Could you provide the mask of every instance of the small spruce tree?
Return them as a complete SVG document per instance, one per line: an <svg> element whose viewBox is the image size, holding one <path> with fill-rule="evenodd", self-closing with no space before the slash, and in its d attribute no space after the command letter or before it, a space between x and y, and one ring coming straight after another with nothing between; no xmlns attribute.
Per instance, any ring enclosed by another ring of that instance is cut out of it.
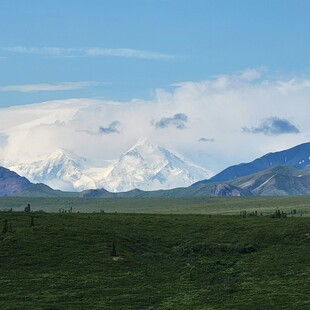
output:
<svg viewBox="0 0 310 310"><path fill-rule="evenodd" d="M112 241L112 245L111 256L116 257L116 249L114 241Z"/></svg>
<svg viewBox="0 0 310 310"><path fill-rule="evenodd" d="M33 227L34 225L34 218L32 215L30 223L30 227Z"/></svg>
<svg viewBox="0 0 310 310"><path fill-rule="evenodd" d="M26 212L30 212L31 211L30 204L28 203L24 210Z"/></svg>
<svg viewBox="0 0 310 310"><path fill-rule="evenodd" d="M7 233L8 231L8 223L6 218L4 221L3 231L2 229L2 231L3 233Z"/></svg>

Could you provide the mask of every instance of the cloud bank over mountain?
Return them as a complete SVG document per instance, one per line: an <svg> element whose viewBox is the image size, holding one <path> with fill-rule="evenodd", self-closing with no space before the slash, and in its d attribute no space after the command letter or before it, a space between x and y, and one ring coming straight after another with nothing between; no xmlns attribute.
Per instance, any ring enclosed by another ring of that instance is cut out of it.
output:
<svg viewBox="0 0 310 310"><path fill-rule="evenodd" d="M310 91L310 80L301 79L277 80L265 78L260 70L252 69L230 75L221 75L209 80L197 82L192 81L175 84L172 91L157 89L152 100L134 100L121 102L88 98L66 99L0 109L0 136L3 137L0 147L2 162L32 162L43 158L57 149L65 148L83 156L99 165L106 160L117 158L142 136L146 137L155 143L176 151L185 156L193 162L215 172L235 163L249 161L268 152L286 148L310 140L310 125L308 118Z"/></svg>

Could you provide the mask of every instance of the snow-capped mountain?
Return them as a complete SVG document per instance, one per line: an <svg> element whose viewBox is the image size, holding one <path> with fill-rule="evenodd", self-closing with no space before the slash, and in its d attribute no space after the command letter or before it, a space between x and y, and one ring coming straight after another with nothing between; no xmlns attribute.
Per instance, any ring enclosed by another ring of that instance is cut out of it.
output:
<svg viewBox="0 0 310 310"><path fill-rule="evenodd" d="M61 149L57 150L45 159L28 164L22 163L8 166L10 169L27 178L32 182L41 182L50 186L55 189L79 191L87 189L102 188L114 192L128 191L136 188L144 190L171 189L171 188L188 186L196 181L210 177L210 172L185 160L165 148L151 144L147 139L139 139L137 143L127 151L117 160L113 161L106 167L93 167L89 165L87 159L76 155L69 151Z"/></svg>
<svg viewBox="0 0 310 310"><path fill-rule="evenodd" d="M10 169L23 176L27 176L30 181L36 183L44 183L55 189L57 189L73 191L82 190L86 188L96 188L96 183L83 172L87 169L87 159L78 156L67 150L62 149L58 149L45 159L28 164L21 163L10 167Z"/></svg>
<svg viewBox="0 0 310 310"><path fill-rule="evenodd" d="M171 188L187 186L200 179L210 177L210 172L189 162L166 149L162 147L151 144L149 140L142 138L137 143L121 156L119 160L115 163L106 177L100 182L100 186L110 191L118 192L127 191L136 188L144 190L171 189Z"/></svg>

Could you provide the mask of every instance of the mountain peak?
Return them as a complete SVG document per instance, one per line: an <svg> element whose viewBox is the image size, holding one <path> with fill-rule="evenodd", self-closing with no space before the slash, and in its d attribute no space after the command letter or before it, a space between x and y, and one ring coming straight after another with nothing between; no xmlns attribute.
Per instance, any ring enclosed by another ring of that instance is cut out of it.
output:
<svg viewBox="0 0 310 310"><path fill-rule="evenodd" d="M48 156L49 159L53 159L65 157L70 157L67 154L66 150L61 148L57 149Z"/></svg>
<svg viewBox="0 0 310 310"><path fill-rule="evenodd" d="M100 185L108 190L118 192L131 190L137 188L143 190L149 190L166 189L176 187L181 187L189 185L203 177L208 177L209 173L204 169L189 162L170 151L160 146L153 144L146 138L140 138L129 150L124 153L113 167L107 177Z"/></svg>
<svg viewBox="0 0 310 310"><path fill-rule="evenodd" d="M145 137L140 137L137 141L135 145L133 146L147 145L151 145L151 143L149 139Z"/></svg>
<svg viewBox="0 0 310 310"><path fill-rule="evenodd" d="M127 152L138 149L138 150L143 151L150 152L159 147L157 147L157 146L152 143L151 142L148 138L144 137L142 137L137 140L137 141Z"/></svg>
<svg viewBox="0 0 310 310"><path fill-rule="evenodd" d="M77 155L71 151L63 148L58 148L60 149L57 149L52 153L49 155L47 159L50 161L64 161L62 160L69 161L79 163L79 165L87 162L87 159L78 155Z"/></svg>

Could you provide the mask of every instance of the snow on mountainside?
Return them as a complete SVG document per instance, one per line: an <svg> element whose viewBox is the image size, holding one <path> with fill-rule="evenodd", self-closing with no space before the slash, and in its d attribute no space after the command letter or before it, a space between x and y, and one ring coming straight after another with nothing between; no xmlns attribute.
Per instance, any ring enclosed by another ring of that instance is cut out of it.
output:
<svg viewBox="0 0 310 310"><path fill-rule="evenodd" d="M95 188L96 185L94 181L83 172L86 168L87 159L77 156L69 151L61 149L58 149L45 159L28 164L20 164L9 167L12 170L23 176L26 176L31 182L38 183L44 183L55 189L67 190L69 191L74 190L82 190L86 188Z"/></svg>
<svg viewBox="0 0 310 310"><path fill-rule="evenodd" d="M151 144L147 139L140 139L137 143L121 156L119 160L111 162L109 166L99 168L89 166L87 160L63 149L57 150L45 159L28 164L21 163L9 166L10 169L27 178L33 182L42 182L56 189L79 191L87 189L102 188L114 192L127 191L137 188L145 190L168 189L178 187L188 186L194 182L210 177L210 172L185 160L162 147Z"/></svg>
<svg viewBox="0 0 310 310"><path fill-rule="evenodd" d="M118 192L130 190L136 188L147 190L168 189L177 187L188 186L197 180L209 177L210 172L183 159L162 147L153 145L146 139L140 139L137 143L121 156L117 163L114 164L110 172L105 179L100 182L100 186L110 191Z"/></svg>

